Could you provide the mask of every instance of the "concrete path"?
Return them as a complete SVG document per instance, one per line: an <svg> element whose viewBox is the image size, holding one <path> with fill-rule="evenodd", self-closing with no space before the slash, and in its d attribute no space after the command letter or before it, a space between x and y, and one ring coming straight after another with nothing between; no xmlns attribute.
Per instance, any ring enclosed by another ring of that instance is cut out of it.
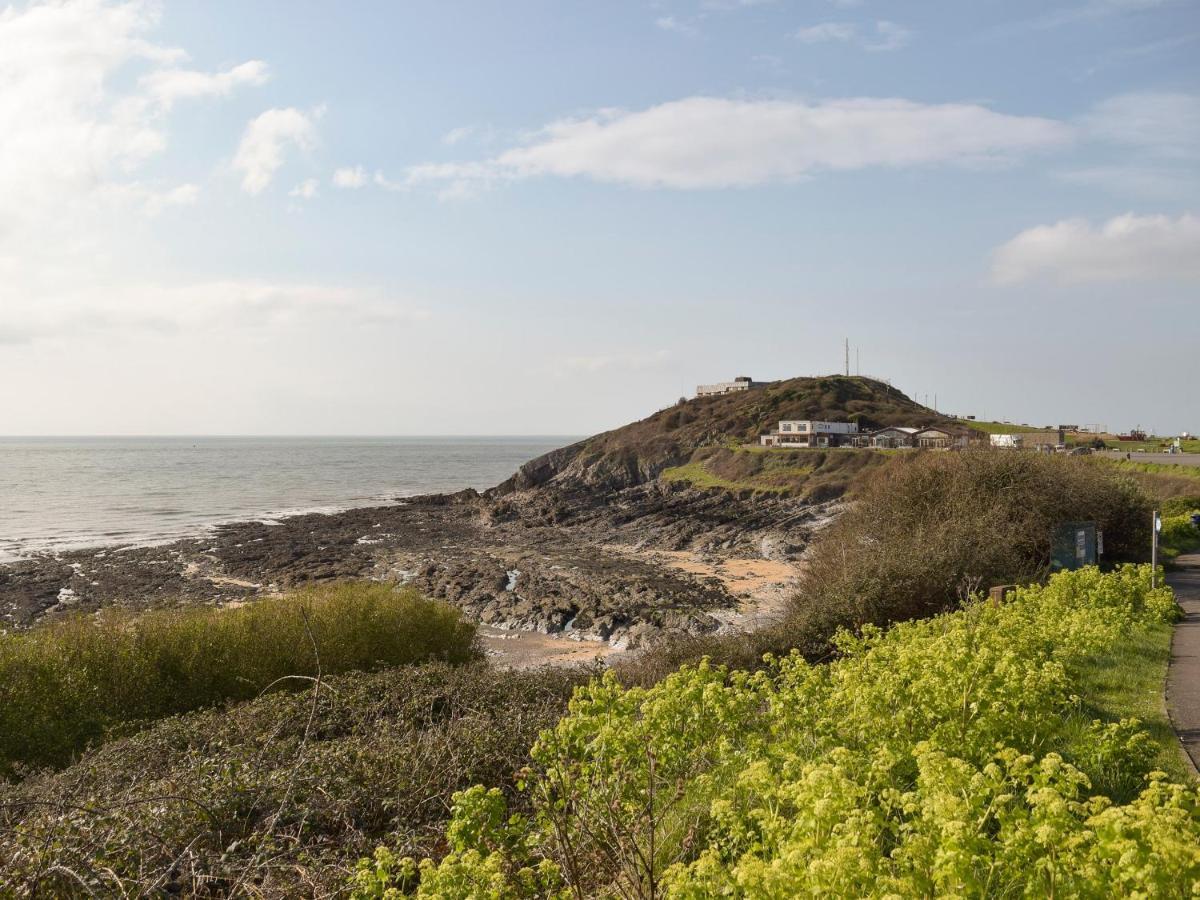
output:
<svg viewBox="0 0 1200 900"><path fill-rule="evenodd" d="M1167 583L1173 588L1186 617L1177 624L1173 635L1171 660L1168 672L1166 693L1168 712L1173 726L1194 769L1200 768L1200 552L1180 556L1177 560L1177 570L1167 573Z"/></svg>

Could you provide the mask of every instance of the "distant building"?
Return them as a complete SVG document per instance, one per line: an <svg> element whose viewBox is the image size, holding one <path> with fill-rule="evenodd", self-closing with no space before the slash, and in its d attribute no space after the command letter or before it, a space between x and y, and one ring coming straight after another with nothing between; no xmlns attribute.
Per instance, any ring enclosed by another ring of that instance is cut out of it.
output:
<svg viewBox="0 0 1200 900"><path fill-rule="evenodd" d="M850 444L859 433L858 424L850 422L831 422L808 420L783 420L778 423L777 431L760 436L760 445L767 446L802 448L823 448L840 446Z"/></svg>
<svg viewBox="0 0 1200 900"><path fill-rule="evenodd" d="M993 447L1009 449L1031 449L1043 452L1054 452L1065 449L1065 432L1061 429L1047 429L1049 430L990 435L990 443Z"/></svg>
<svg viewBox="0 0 1200 900"><path fill-rule="evenodd" d="M865 436L865 440L859 445L879 449L893 449L910 448L916 446L914 436L921 430L915 427L899 426L890 426L871 432Z"/></svg>
<svg viewBox="0 0 1200 900"><path fill-rule="evenodd" d="M697 386L697 397L714 396L741 392L763 387L768 383L758 382L747 376L739 376L728 382Z"/></svg>
<svg viewBox="0 0 1200 900"><path fill-rule="evenodd" d="M937 427L927 427L915 432L913 436L913 446L925 449L949 449L953 447L966 447L969 441L968 435L960 431L953 431Z"/></svg>

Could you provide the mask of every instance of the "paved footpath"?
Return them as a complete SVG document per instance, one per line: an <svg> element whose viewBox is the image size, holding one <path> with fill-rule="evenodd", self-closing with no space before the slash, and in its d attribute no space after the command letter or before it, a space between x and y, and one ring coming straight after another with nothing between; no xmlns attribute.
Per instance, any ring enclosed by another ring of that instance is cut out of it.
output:
<svg viewBox="0 0 1200 900"><path fill-rule="evenodd" d="M1200 768L1200 552L1180 556L1177 560L1177 570L1167 573L1167 582L1174 590L1185 614L1185 618L1176 625L1172 642L1172 654L1167 679L1167 705L1172 724L1194 768Z"/></svg>

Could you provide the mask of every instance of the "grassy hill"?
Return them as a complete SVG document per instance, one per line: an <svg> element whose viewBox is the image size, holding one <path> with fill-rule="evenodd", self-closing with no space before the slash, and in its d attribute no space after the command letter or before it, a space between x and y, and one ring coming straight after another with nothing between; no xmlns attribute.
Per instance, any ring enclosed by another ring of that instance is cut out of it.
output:
<svg viewBox="0 0 1200 900"><path fill-rule="evenodd" d="M620 488L652 480L668 469L690 463L697 449L756 443L759 435L771 429L781 419L808 419L857 422L863 430L890 425L957 425L955 421L913 401L902 392L885 383L864 377L827 376L790 379L771 383L764 388L728 395L688 399L639 421L593 437L533 460L496 490L500 493L534 488L552 482L567 485Z"/></svg>

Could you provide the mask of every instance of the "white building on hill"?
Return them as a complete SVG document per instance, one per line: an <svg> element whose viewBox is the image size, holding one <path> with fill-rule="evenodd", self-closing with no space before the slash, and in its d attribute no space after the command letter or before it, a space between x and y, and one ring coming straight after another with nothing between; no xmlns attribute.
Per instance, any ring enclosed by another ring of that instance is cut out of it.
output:
<svg viewBox="0 0 1200 900"><path fill-rule="evenodd" d="M777 431L760 436L760 445L765 446L808 448L837 446L850 443L858 433L858 424L851 422L829 422L809 420L783 420L778 423Z"/></svg>
<svg viewBox="0 0 1200 900"><path fill-rule="evenodd" d="M714 396L741 392L766 386L766 382L757 382L748 376L739 376L728 382L697 386L697 397Z"/></svg>

